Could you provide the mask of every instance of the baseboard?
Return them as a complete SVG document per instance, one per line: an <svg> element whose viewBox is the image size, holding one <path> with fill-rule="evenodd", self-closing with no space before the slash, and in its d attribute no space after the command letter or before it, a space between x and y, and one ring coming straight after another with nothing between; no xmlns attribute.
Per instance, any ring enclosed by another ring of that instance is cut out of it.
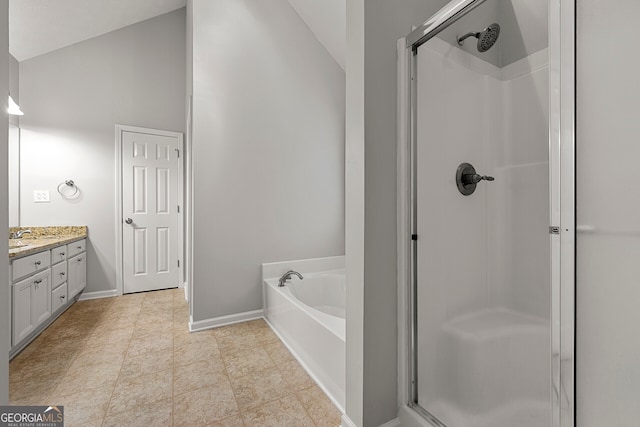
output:
<svg viewBox="0 0 640 427"><path fill-rule="evenodd" d="M215 328L218 327L242 322L262 318L263 316L263 310L261 309L247 312L224 316L197 321L190 320L189 329L192 332Z"/></svg>
<svg viewBox="0 0 640 427"><path fill-rule="evenodd" d="M342 422L340 427L359 427L345 414L343 414L341 418L341 420Z"/></svg>
<svg viewBox="0 0 640 427"><path fill-rule="evenodd" d="M397 427L401 426L401 424L399 418L395 418L380 426L381 427Z"/></svg>
<svg viewBox="0 0 640 427"><path fill-rule="evenodd" d="M117 296L117 290L113 289L114 290L103 291L89 292L85 292L80 295L78 299L78 301L97 299L115 297Z"/></svg>
<svg viewBox="0 0 640 427"><path fill-rule="evenodd" d="M357 425L345 414L343 414L341 419L342 423L339 427L357 427ZM401 426L400 422L398 418L395 418L380 426L378 427L399 427Z"/></svg>

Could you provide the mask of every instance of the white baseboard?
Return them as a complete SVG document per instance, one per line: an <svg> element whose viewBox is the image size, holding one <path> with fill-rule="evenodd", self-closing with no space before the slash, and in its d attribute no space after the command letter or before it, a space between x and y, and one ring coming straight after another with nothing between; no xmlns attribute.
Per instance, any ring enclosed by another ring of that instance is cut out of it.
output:
<svg viewBox="0 0 640 427"><path fill-rule="evenodd" d="M117 290L113 289L114 290L103 291L89 292L85 292L80 295L78 299L78 301L97 299L115 297L117 296Z"/></svg>
<svg viewBox="0 0 640 427"><path fill-rule="evenodd" d="M381 427L397 427L401 426L401 424L399 418L395 418L380 426Z"/></svg>
<svg viewBox="0 0 640 427"><path fill-rule="evenodd" d="M343 414L341 420L342 422L340 427L357 427L357 425L345 414ZM381 425L380 427L400 427L401 425L400 421L398 418L394 418L396 419L391 420L386 423Z"/></svg>
<svg viewBox="0 0 640 427"><path fill-rule="evenodd" d="M359 427L345 414L343 414L341 420L342 422L340 427Z"/></svg>
<svg viewBox="0 0 640 427"><path fill-rule="evenodd" d="M261 309L247 312L224 316L208 319L197 321L190 320L189 329L192 332L204 330L246 321L262 318L263 316L263 310Z"/></svg>

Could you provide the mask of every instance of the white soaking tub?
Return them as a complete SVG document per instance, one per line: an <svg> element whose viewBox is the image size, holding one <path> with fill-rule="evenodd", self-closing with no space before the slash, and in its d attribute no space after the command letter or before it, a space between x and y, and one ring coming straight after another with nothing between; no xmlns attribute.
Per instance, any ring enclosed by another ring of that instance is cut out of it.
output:
<svg viewBox="0 0 640 427"><path fill-rule="evenodd" d="M345 396L345 280L344 269L310 273L299 271L304 275L303 281L295 277L283 287L278 287L278 277L266 278L263 282L264 308L266 320L302 365L342 412L344 412Z"/></svg>

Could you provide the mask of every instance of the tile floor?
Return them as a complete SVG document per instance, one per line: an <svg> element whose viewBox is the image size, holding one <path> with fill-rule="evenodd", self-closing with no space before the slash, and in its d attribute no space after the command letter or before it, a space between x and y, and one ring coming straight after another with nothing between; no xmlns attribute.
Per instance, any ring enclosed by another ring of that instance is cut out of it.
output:
<svg viewBox="0 0 640 427"><path fill-rule="evenodd" d="M166 290L105 299L77 302L59 318L10 363L10 400L12 404L65 405L65 427L122 426L272 426L276 427L320 426L335 427L340 424L340 414L262 319L190 334L187 328L188 307L182 290Z"/></svg>

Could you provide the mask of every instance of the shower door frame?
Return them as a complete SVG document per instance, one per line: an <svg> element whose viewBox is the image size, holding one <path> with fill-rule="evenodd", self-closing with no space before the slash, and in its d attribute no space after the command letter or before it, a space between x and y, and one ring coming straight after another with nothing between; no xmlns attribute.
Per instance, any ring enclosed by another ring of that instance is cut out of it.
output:
<svg viewBox="0 0 640 427"><path fill-rule="evenodd" d="M549 0L549 144L551 292L551 357L549 361L551 376L551 427L575 427L575 421L575 20L576 0ZM452 0L449 4L403 39L398 40L398 144L397 149L398 181L398 330L398 394L399 418L403 426L430 425L440 427L445 425L418 404L417 389L416 330L417 307L416 252L416 168L415 151L417 140L416 103L417 61L418 47L487 0Z"/></svg>

